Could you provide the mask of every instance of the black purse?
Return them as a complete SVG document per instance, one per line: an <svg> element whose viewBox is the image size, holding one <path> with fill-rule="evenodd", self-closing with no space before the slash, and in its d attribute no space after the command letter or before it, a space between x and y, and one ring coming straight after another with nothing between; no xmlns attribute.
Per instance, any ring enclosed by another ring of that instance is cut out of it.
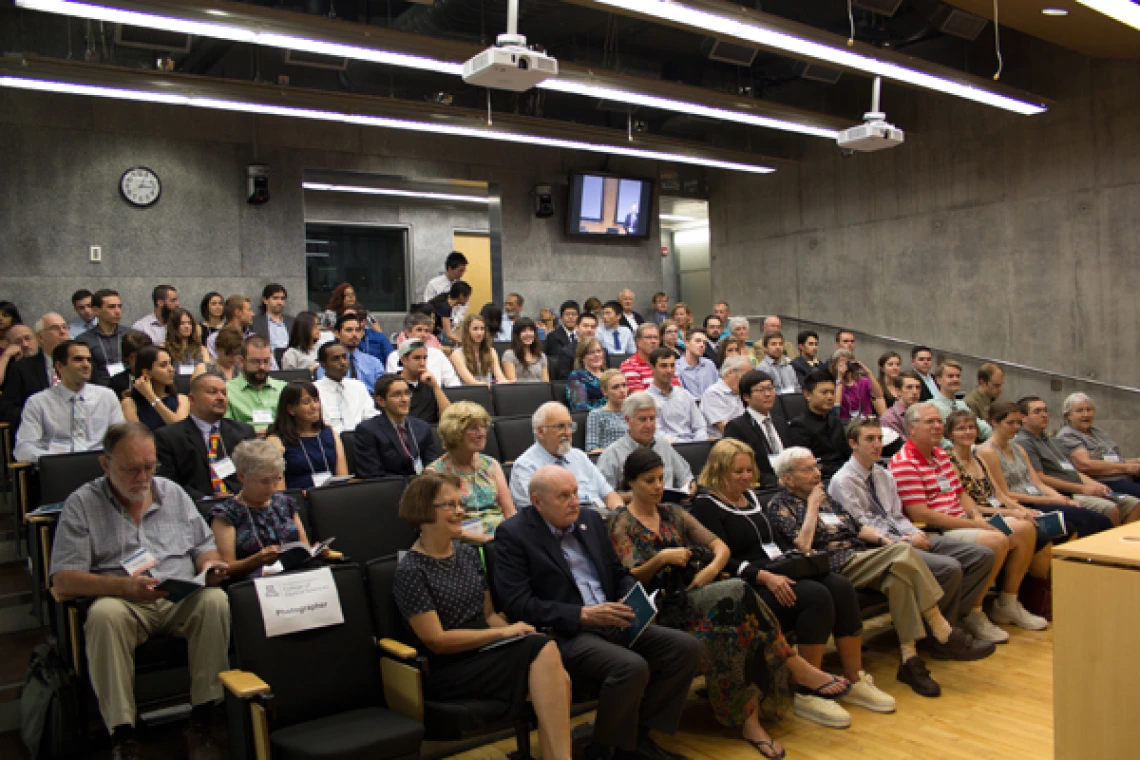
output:
<svg viewBox="0 0 1140 760"><path fill-rule="evenodd" d="M770 562L761 569L765 571L794 580L816 579L823 576L830 572L830 556L828 551L817 551L809 553L793 550Z"/></svg>
<svg viewBox="0 0 1140 760"><path fill-rule="evenodd" d="M661 569L654 577L653 583L661 592L661 607L684 607L688 587L699 573L715 559L715 555L709 548L702 546L687 547L690 552L690 561L683 567L671 565Z"/></svg>

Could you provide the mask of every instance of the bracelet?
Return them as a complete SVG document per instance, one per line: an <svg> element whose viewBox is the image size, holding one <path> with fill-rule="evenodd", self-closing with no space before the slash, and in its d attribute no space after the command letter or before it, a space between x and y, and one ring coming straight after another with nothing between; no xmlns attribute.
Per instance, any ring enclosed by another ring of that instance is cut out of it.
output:
<svg viewBox="0 0 1140 760"><path fill-rule="evenodd" d="M150 403L152 407L157 407L161 401L161 399L157 397L156 397L154 401Z"/></svg>

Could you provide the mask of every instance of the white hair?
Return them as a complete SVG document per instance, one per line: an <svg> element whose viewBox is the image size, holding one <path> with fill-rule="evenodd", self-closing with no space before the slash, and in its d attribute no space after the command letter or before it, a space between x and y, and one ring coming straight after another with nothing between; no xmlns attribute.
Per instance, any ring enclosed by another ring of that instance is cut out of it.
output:
<svg viewBox="0 0 1140 760"><path fill-rule="evenodd" d="M544 402L532 415L532 430L536 435L540 427L545 425L548 418L551 412L558 409L566 409L565 405L560 402L554 401Z"/></svg>
<svg viewBox="0 0 1140 760"><path fill-rule="evenodd" d="M729 373L735 371L742 373L752 369L752 363L749 357L742 355L737 355L726 358L720 369L720 377L723 378Z"/></svg>
<svg viewBox="0 0 1140 760"><path fill-rule="evenodd" d="M795 462L804 459L809 459L814 462L816 457L811 450L807 448L799 446L793 446L784 449L775 459L772 464L774 471L778 478L782 478L786 474L795 468Z"/></svg>
<svg viewBox="0 0 1140 760"><path fill-rule="evenodd" d="M231 454L236 471L246 476L267 475L279 475L285 471L285 461L279 448L271 441L259 439L251 439L239 443L234 449Z"/></svg>
<svg viewBox="0 0 1140 760"><path fill-rule="evenodd" d="M45 330L45 320L51 317L58 317L61 321L64 318L59 314L54 312L50 312L45 314L34 323L33 328L33 332L37 335Z"/></svg>
<svg viewBox="0 0 1140 760"><path fill-rule="evenodd" d="M1095 412L1095 405L1090 396L1082 392L1074 392L1064 399L1062 410L1062 416L1067 417L1072 410L1077 404L1084 403L1089 403Z"/></svg>
<svg viewBox="0 0 1140 760"><path fill-rule="evenodd" d="M918 423L920 415L928 408L934 408L937 412L937 407L931 402L919 402L908 407L905 413L905 420L908 432L914 426ZM938 413L941 417L941 412Z"/></svg>
<svg viewBox="0 0 1140 760"><path fill-rule="evenodd" d="M732 332L737 326L741 325L748 326L749 322L747 317L729 317L728 324L729 332Z"/></svg>
<svg viewBox="0 0 1140 760"><path fill-rule="evenodd" d="M625 418L633 418L640 410L652 408L656 410L656 404L652 396L647 391L639 391L629 395L622 404L622 413Z"/></svg>

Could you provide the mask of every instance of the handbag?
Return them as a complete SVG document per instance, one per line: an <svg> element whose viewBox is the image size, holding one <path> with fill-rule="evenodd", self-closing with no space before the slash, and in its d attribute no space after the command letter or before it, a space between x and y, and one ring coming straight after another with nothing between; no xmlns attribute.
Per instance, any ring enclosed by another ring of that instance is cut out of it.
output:
<svg viewBox="0 0 1140 760"><path fill-rule="evenodd" d="M796 550L784 553L781 558L771 561L761 569L768 572L786 577L793 580L799 580L819 578L830 572L830 556L828 551L818 551L807 553Z"/></svg>

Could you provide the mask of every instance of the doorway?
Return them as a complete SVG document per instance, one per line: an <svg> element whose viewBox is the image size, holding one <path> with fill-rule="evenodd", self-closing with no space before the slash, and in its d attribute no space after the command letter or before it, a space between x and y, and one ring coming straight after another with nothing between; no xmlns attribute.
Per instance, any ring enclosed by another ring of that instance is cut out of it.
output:
<svg viewBox="0 0 1140 760"><path fill-rule="evenodd" d="M699 324L712 309L710 241L708 202L704 200L669 197L662 197L660 204L660 227L664 244L668 249L676 275L677 300L686 303L692 312L695 324Z"/></svg>
<svg viewBox="0 0 1140 760"><path fill-rule="evenodd" d="M483 306L493 301L491 253L491 241L489 232L461 231L456 230L453 237L453 250L463 253L468 260L468 267L463 280L473 287L467 313L479 313Z"/></svg>

